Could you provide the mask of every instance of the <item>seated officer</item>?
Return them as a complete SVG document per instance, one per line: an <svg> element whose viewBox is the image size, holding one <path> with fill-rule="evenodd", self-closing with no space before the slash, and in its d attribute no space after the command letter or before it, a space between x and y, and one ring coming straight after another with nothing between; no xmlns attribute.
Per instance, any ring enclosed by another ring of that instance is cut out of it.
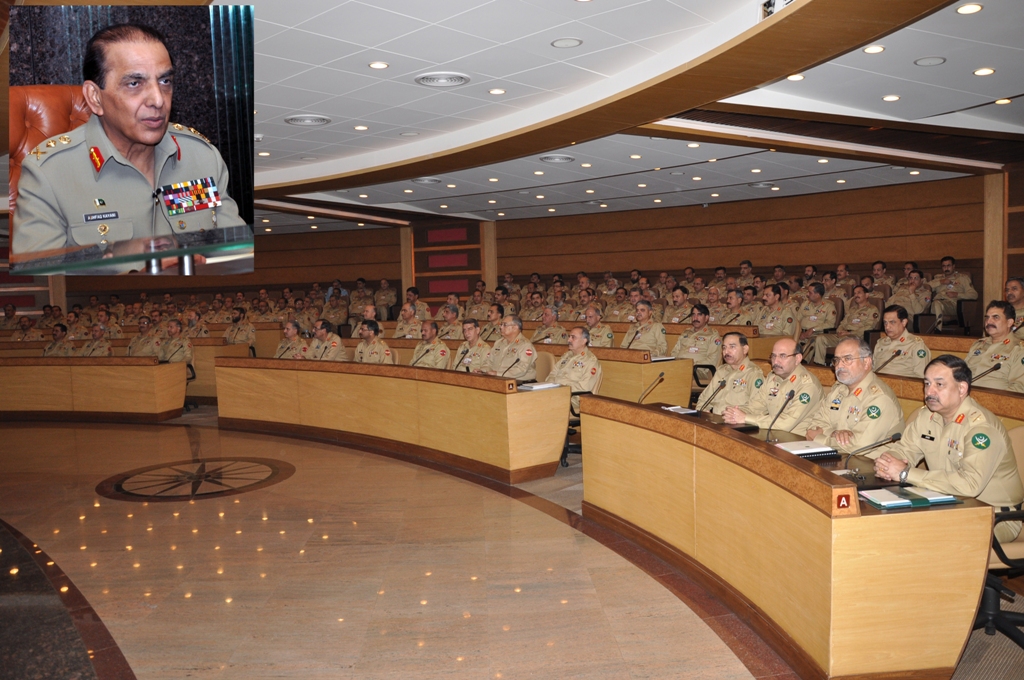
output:
<svg viewBox="0 0 1024 680"><path fill-rule="evenodd" d="M609 348L613 347L614 334L611 328L606 324L601 323L602 312L597 304L592 304L585 309L585 320L590 340L590 347L605 347Z"/></svg>
<svg viewBox="0 0 1024 680"><path fill-rule="evenodd" d="M726 295L726 301L727 311L723 317L722 325L734 325L738 326L743 325L747 326L752 325L752 318L749 312L743 305L743 295L741 291L737 289L732 289Z"/></svg>
<svg viewBox="0 0 1024 680"><path fill-rule="evenodd" d="M966 358L966 363L973 377L972 386L1024 392L1024 348L1012 331L1015 319L1013 306L1008 302L992 300L985 309L984 326L987 337L977 340L969 349ZM997 364L1001 365L998 370L990 371Z"/></svg>
<svg viewBox="0 0 1024 680"><path fill-rule="evenodd" d="M953 355L940 355L926 366L924 381L925 405L909 417L902 439L876 458L874 466L876 477L910 484L934 491L973 498L1004 511L1021 508L1024 492L1010 439L999 417L977 403L970 395L972 375L966 363ZM999 542L1013 541L1020 532L1021 522L1004 522L996 525L994 533ZM922 459L927 463L927 470L916 467Z"/></svg>
<svg viewBox="0 0 1024 680"><path fill-rule="evenodd" d="M314 339L303 358L318 361L349 361L347 351L340 337L335 333L333 324L325 319L318 319L313 325Z"/></svg>
<svg viewBox="0 0 1024 680"><path fill-rule="evenodd" d="M297 322L293 320L285 321L283 331L284 337L280 342L274 354L274 359L302 359L308 348L300 335L301 328Z"/></svg>
<svg viewBox="0 0 1024 680"><path fill-rule="evenodd" d="M463 340L462 328L462 324L458 319L458 307L453 304L441 305L440 312L443 318L444 323L438 331L438 337L444 340Z"/></svg>
<svg viewBox="0 0 1024 680"><path fill-rule="evenodd" d="M883 326L884 334L876 343L873 355L874 372L879 373L919 378L923 377L925 367L931 359L930 351L922 339L906 331L909 317L907 310L900 305L891 305L883 311ZM897 351L902 353L898 356L894 356Z"/></svg>
<svg viewBox="0 0 1024 680"><path fill-rule="evenodd" d="M44 348L43 353L43 357L69 357L74 355L76 350L67 333L67 327L62 323L56 323L52 328L53 341Z"/></svg>
<svg viewBox="0 0 1024 680"><path fill-rule="evenodd" d="M106 331L101 324L93 324L91 332L91 339L88 341L77 351L75 356L84 357L108 357L112 356L112 349L109 341L104 336Z"/></svg>
<svg viewBox="0 0 1024 680"><path fill-rule="evenodd" d="M671 291L669 299L670 304L664 309L663 316L663 323L683 323L688 319L692 311L692 306L687 297L688 292L686 288L678 285Z"/></svg>
<svg viewBox="0 0 1024 680"><path fill-rule="evenodd" d="M352 327L351 338L362 337L361 330L361 325L370 320L376 320L376 307L373 305L364 305L362 308L362 313L361 317L357 323L353 323L352 318L350 321ZM380 328L378 324L378 333Z"/></svg>
<svg viewBox="0 0 1024 680"><path fill-rule="evenodd" d="M801 365L802 356L793 338L785 338L777 341L770 356L772 373L757 390L748 404L739 407L729 406L722 415L729 424L754 424L764 430L775 420L775 428L801 435L806 433L812 416L822 399L823 393L820 382ZM794 392L793 398L786 400L790 391Z"/></svg>
<svg viewBox="0 0 1024 680"><path fill-rule="evenodd" d="M639 300L635 306L635 316L636 320L627 331L621 343L621 348L648 350L652 357L666 356L667 352L666 330L662 324L652 320L652 307L650 303L644 300Z"/></svg>
<svg viewBox="0 0 1024 680"><path fill-rule="evenodd" d="M903 431L903 410L892 389L874 373L870 345L859 336L843 339L836 348L833 362L836 382L813 416L805 438L830 446L841 452L848 453ZM864 454L873 458L880 454L880 448Z"/></svg>
<svg viewBox="0 0 1024 680"><path fill-rule="evenodd" d="M395 364L395 357L385 342L379 338L380 328L375 320L370 319L364 321L358 326L361 340L355 351L355 362L373 364Z"/></svg>
<svg viewBox="0 0 1024 680"><path fill-rule="evenodd" d="M717 330L708 326L709 318L709 308L703 304L699 303L694 306L691 316L692 329L685 331L681 333L671 353L675 358L692 359L694 364L709 365L718 367L722 362L721 339ZM701 381L709 380L712 376L711 372L704 369L700 369Z"/></svg>
<svg viewBox="0 0 1024 680"><path fill-rule="evenodd" d="M421 325L421 341L414 350L410 366L447 369L449 361L449 351L447 345L438 337L438 327L435 321L423 321Z"/></svg>
<svg viewBox="0 0 1024 680"><path fill-rule="evenodd" d="M406 292L406 302L414 306L416 319L422 320L429 320L430 316L429 311L429 306L424 302L419 299L419 289L416 287L409 287Z"/></svg>
<svg viewBox="0 0 1024 680"><path fill-rule="evenodd" d="M528 303L525 303L522 311L522 320L529 321L533 321L540 320L544 307L544 297L542 293L538 292L534 292L530 294Z"/></svg>
<svg viewBox="0 0 1024 680"><path fill-rule="evenodd" d="M149 316L144 315L138 319L138 325L139 333L130 340L127 352L127 356L158 356L161 340L154 335L151 331L151 320Z"/></svg>
<svg viewBox="0 0 1024 680"><path fill-rule="evenodd" d="M231 325L225 331L223 336L228 344L246 344L251 347L255 347L256 333L254 326L246 320L246 310L241 307L232 308Z"/></svg>
<svg viewBox="0 0 1024 680"><path fill-rule="evenodd" d="M815 335L836 327L836 319L837 313L835 305L832 301L823 298L825 291L824 284L815 281L808 286L807 301L798 306L796 313L802 329L800 339L806 344Z"/></svg>
<svg viewBox="0 0 1024 680"><path fill-rule="evenodd" d="M942 258L941 263L942 273L935 276L928 284L933 292L931 310L939 319L937 327L941 329L942 315L951 315L956 313L956 305L958 300L976 300L978 296L969 276L956 270L956 259L950 255Z"/></svg>
<svg viewBox="0 0 1024 680"><path fill-rule="evenodd" d="M568 340L568 335L566 331L562 326L558 324L558 315L556 309L552 306L548 306L544 308L541 318L541 324L534 332L530 340L531 343L537 344L541 343L548 344L567 344Z"/></svg>
<svg viewBox="0 0 1024 680"><path fill-rule="evenodd" d="M44 339L40 331L34 328L34 320L30 317L26 316L22 316L19 321L19 326L9 338L10 341L22 341L26 342L33 341L41 341Z"/></svg>
<svg viewBox="0 0 1024 680"><path fill-rule="evenodd" d="M201 321L199 313L196 309L189 309L186 313L186 324L183 331L184 336L191 339L209 337L210 334L206 324Z"/></svg>
<svg viewBox="0 0 1024 680"><path fill-rule="evenodd" d="M504 377L513 378L520 381L531 381L536 380L536 351L532 344L522 334L522 321L516 316L510 315L504 317L501 324L502 337L494 344L487 373Z"/></svg>
<svg viewBox="0 0 1024 680"><path fill-rule="evenodd" d="M848 336L858 336L863 337L864 332L874 330L878 327L880 314L875 304L868 300L868 290L862 285L854 286L853 296L842 321L839 325L835 334L823 334L815 336L813 344L808 349L808 360L824 365L827 350L835 346L844 338Z"/></svg>
<svg viewBox="0 0 1024 680"><path fill-rule="evenodd" d="M465 312L466 318L474 318L480 321L485 320L487 316L487 312L489 304L484 298L482 290L474 290L472 294L471 299L467 304Z"/></svg>
<svg viewBox="0 0 1024 680"><path fill-rule="evenodd" d="M494 342L501 338L501 323L505 313L504 306L498 303L494 303L489 307L488 312L487 323L480 329L480 336L482 340L489 343Z"/></svg>
<svg viewBox="0 0 1024 680"><path fill-rule="evenodd" d="M764 383L764 375L762 369L748 359L749 347L747 338L743 333L729 332L721 339L721 355L724 362L718 369L712 381L704 390L696 402L698 409L721 415L729 406L743 406L749 403L755 392ZM725 386L720 385L724 380Z"/></svg>
<svg viewBox="0 0 1024 680"><path fill-rule="evenodd" d="M491 349L490 345L482 340L478 321L474 319L465 319L462 324L462 333L466 340L459 347L452 357L451 370L464 372L483 373L488 369Z"/></svg>
<svg viewBox="0 0 1024 680"><path fill-rule="evenodd" d="M411 303L406 302L402 307L392 338L420 339L422 337L421 328L421 323L416 314L416 307Z"/></svg>
<svg viewBox="0 0 1024 680"><path fill-rule="evenodd" d="M193 347L191 341L182 335L182 323L177 319L170 319L167 326L168 338L162 342L158 356L161 363L174 363L183 362L189 365L193 364Z"/></svg>
<svg viewBox="0 0 1024 680"><path fill-rule="evenodd" d="M568 338L569 349L554 366L546 381L568 386L574 392L584 391L591 392L601 379L602 370L598 359L588 347L590 339L587 329L578 326L571 329ZM579 396L571 396L571 407L574 413L579 413Z"/></svg>
<svg viewBox="0 0 1024 680"><path fill-rule="evenodd" d="M123 338L123 332L119 326L113 322L107 310L102 308L97 311L95 318L97 323L101 324L105 330L105 336L109 339L118 339Z"/></svg>
<svg viewBox="0 0 1024 680"><path fill-rule="evenodd" d="M762 296L764 303L758 312L755 321L761 335L782 335L789 336L793 335L795 328L795 320L792 315L792 311L783 301L783 287L777 283L765 287Z"/></svg>

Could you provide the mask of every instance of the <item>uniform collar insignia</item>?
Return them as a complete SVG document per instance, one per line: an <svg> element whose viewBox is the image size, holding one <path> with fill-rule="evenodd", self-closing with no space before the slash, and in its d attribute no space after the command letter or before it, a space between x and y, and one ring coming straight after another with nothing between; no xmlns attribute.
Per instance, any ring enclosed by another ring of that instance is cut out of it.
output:
<svg viewBox="0 0 1024 680"><path fill-rule="evenodd" d="M965 418L965 414L961 413L960 412L955 419L956 424L961 424Z"/></svg>

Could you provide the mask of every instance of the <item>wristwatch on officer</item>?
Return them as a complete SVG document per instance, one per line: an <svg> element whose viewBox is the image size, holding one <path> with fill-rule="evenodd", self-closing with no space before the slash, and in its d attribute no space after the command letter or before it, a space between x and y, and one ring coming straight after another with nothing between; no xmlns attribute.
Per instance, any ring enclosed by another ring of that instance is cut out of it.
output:
<svg viewBox="0 0 1024 680"><path fill-rule="evenodd" d="M900 484L905 484L908 476L909 470L909 465L908 465L899 473L898 480Z"/></svg>

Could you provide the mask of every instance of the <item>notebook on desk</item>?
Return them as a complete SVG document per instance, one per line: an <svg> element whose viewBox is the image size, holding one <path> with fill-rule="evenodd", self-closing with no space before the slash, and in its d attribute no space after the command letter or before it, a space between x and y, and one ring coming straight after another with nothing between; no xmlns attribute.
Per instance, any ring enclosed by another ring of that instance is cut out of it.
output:
<svg viewBox="0 0 1024 680"><path fill-rule="evenodd" d="M827 460L839 461L841 458L840 454L832 447L822 445L812 441L805 441L779 442L774 444L779 448L798 456L806 460L821 461L829 461Z"/></svg>

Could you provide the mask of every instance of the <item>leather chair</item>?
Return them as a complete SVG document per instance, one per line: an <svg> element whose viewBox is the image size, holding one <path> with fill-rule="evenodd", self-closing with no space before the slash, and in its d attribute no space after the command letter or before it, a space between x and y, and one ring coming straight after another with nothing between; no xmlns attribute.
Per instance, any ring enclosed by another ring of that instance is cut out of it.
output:
<svg viewBox="0 0 1024 680"><path fill-rule="evenodd" d="M14 214L17 197L17 185L20 175L22 162L27 155L47 139L85 124L91 116L80 85L32 85L28 86L14 86L9 88L10 104L9 108L10 158L9 164L10 180L9 209Z"/></svg>
<svg viewBox="0 0 1024 680"><path fill-rule="evenodd" d="M536 358L535 365L537 380L539 382L544 382L553 369L557 361L556 355L550 352L539 350L536 353ZM567 352L568 346L562 346Z"/></svg>
<svg viewBox="0 0 1024 680"><path fill-rule="evenodd" d="M568 462L567 458L569 454L578 454L582 455L582 448L581 444L570 443L570 439L573 435L578 434L581 423L581 418L580 413L574 410L570 401L570 413L568 427L565 441L560 459L560 465L563 467L568 467ZM603 381L603 370L592 391L574 391L570 394L574 396L588 394L598 395Z"/></svg>

